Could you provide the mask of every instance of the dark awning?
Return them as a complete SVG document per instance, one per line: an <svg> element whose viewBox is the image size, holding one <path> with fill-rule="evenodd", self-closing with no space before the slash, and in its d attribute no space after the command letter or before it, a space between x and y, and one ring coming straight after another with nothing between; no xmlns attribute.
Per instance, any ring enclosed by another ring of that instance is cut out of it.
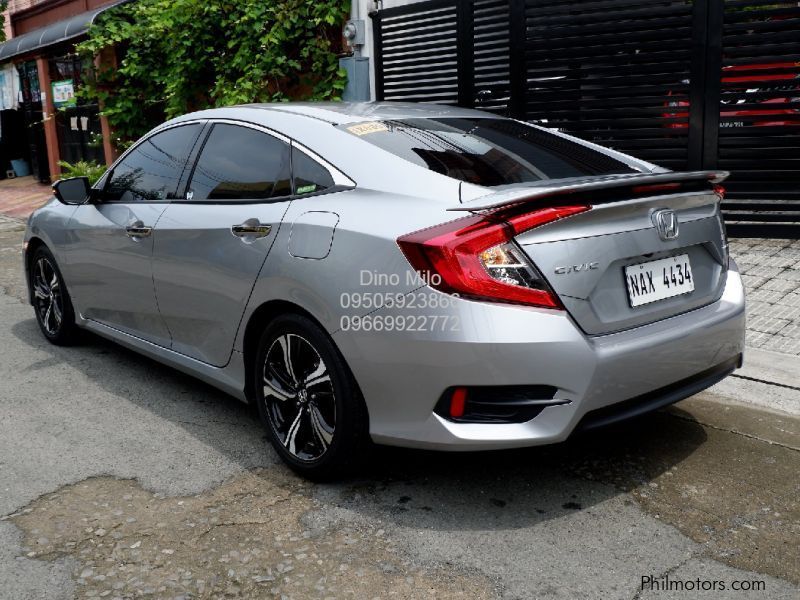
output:
<svg viewBox="0 0 800 600"><path fill-rule="evenodd" d="M15 56L75 38L85 33L93 22L97 15L104 11L128 0L119 0L105 6L82 13L15 37L0 45L0 63Z"/></svg>

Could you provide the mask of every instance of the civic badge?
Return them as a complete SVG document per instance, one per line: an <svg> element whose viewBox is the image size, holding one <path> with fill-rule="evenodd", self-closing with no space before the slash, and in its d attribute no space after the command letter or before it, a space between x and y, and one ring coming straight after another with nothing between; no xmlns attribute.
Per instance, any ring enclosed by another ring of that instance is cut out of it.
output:
<svg viewBox="0 0 800 600"><path fill-rule="evenodd" d="M670 209L661 209L655 211L652 215L652 220L661 239L665 241L676 239L679 234L679 223L678 218L674 211Z"/></svg>

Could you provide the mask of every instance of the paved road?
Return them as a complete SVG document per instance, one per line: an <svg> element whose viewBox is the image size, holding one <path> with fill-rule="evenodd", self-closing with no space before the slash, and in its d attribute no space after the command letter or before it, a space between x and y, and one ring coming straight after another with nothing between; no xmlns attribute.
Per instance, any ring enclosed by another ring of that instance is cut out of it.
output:
<svg viewBox="0 0 800 600"><path fill-rule="evenodd" d="M0 598L266 597L619 598L797 598L800 593L800 392L794 363L759 353L762 366L662 413L622 427L551 448L481 454L451 455L381 449L360 478L333 485L313 485L297 479L277 462L252 411L199 382L95 337L70 350L52 347L39 335L29 306L22 303L18 230L0 227L0 525ZM667 592L641 588L642 576L662 583L715 586L716 592ZM734 581L766 588L756 592L731 591Z"/></svg>

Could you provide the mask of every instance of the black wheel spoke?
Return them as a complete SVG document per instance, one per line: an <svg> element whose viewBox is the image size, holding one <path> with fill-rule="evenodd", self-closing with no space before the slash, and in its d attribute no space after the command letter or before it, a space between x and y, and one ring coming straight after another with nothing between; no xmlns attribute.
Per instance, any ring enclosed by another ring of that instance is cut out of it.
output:
<svg viewBox="0 0 800 600"><path fill-rule="evenodd" d="M264 379L264 396L273 396L281 401L292 399L296 398L296 392L290 389L281 382L279 378L275 377L275 373L271 372L272 378L269 374L265 374Z"/></svg>
<svg viewBox="0 0 800 600"><path fill-rule="evenodd" d="M44 318L45 325L48 330L52 332L52 329L50 325L50 321L52 314L52 303L50 303L47 307L46 312Z"/></svg>
<svg viewBox="0 0 800 600"><path fill-rule="evenodd" d="M302 408L297 414L289 426L285 435L284 444L292 454L297 455L298 451L297 448L298 434L302 425L304 415L304 411Z"/></svg>
<svg viewBox="0 0 800 600"><path fill-rule="evenodd" d="M46 285L47 279L44 271L46 259L40 258L37 264L39 273L38 274L41 282Z"/></svg>
<svg viewBox="0 0 800 600"><path fill-rule="evenodd" d="M320 360L315 370L304 378L303 382L307 388L326 382L330 382L330 378L327 372L327 368L324 362Z"/></svg>
<svg viewBox="0 0 800 600"><path fill-rule="evenodd" d="M325 422L324 418L315 404L311 404L309 408L309 415L312 429L319 443L322 445L323 449L327 449L331 442L333 437L333 428Z"/></svg>
<svg viewBox="0 0 800 600"><path fill-rule="evenodd" d="M292 353L292 338L295 336L285 335L278 339L282 354L283 363L290 380L293 384L297 384L298 381L294 371L294 365L293 363L294 357Z"/></svg>
<svg viewBox="0 0 800 600"><path fill-rule="evenodd" d="M32 285L36 310L41 325L48 335L52 336L57 334L63 322L63 302L59 277L53 265L46 257L42 257L37 260L32 279Z"/></svg>
<svg viewBox="0 0 800 600"><path fill-rule="evenodd" d="M38 280L34 282L33 288L35 297L40 300L44 300L49 298L49 292Z"/></svg>
<svg viewBox="0 0 800 600"><path fill-rule="evenodd" d="M60 326L62 319L62 311L57 300L52 303L53 315L56 323L56 327Z"/></svg>

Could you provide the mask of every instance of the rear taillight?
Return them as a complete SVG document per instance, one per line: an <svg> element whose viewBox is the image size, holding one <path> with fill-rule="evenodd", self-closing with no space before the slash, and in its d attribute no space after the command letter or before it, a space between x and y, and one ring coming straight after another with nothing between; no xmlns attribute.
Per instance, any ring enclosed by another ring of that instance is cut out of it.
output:
<svg viewBox="0 0 800 600"><path fill-rule="evenodd" d="M505 218L498 214L474 215L399 237L397 243L413 267L427 284L441 291L475 299L490 300L560 309L560 304L542 276L515 241L514 237L535 227L588 210L589 205L545 208Z"/></svg>
<svg viewBox="0 0 800 600"><path fill-rule="evenodd" d="M720 211L720 225L722 233L722 262L725 269L730 268L730 251L726 228L723 218ZM713 189L714 193L718 198L721 203L724 199L726 190L722 185L714 184Z"/></svg>

